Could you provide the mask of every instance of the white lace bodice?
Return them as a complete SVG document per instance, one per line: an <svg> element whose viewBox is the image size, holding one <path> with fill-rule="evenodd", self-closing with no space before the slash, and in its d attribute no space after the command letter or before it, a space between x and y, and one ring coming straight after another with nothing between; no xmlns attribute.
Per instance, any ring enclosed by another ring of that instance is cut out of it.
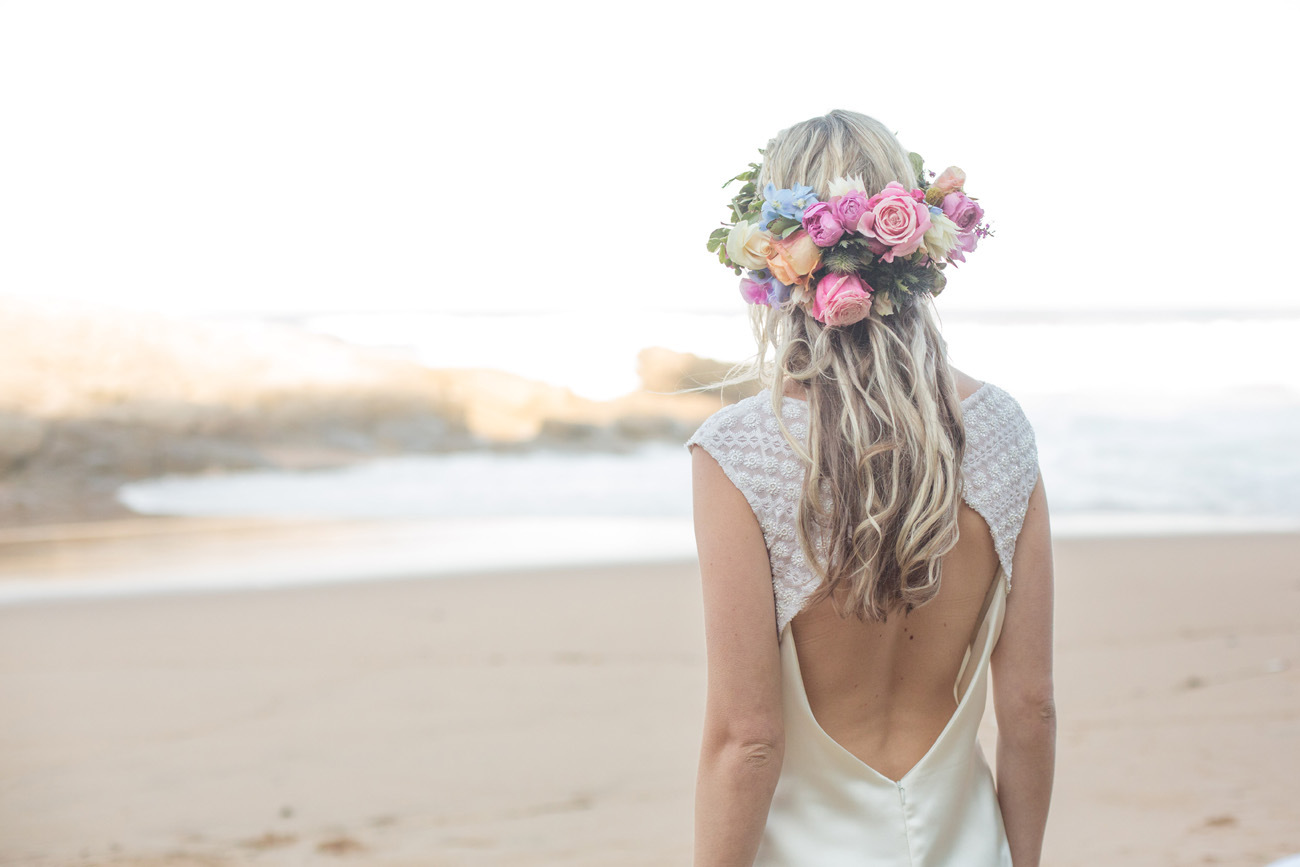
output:
<svg viewBox="0 0 1300 867"><path fill-rule="evenodd" d="M819 580L798 540L796 518L804 471L803 461L782 435L772 409L770 392L765 391L723 408L708 418L685 444L687 448L698 444L709 452L748 501L760 525L771 563L779 634L817 588ZM1018 402L1002 388L987 382L961 402L967 442L963 463L963 499L987 521L1009 590L1014 549L1027 508L1028 497L1038 478L1037 452L1033 429ZM808 433L807 402L788 396L782 400L783 417L792 434L804 443Z"/></svg>

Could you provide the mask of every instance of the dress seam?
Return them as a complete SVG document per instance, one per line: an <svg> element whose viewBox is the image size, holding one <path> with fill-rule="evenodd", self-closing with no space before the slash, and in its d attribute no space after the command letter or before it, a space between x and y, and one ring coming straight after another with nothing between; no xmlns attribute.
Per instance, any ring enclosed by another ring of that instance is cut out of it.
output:
<svg viewBox="0 0 1300 867"><path fill-rule="evenodd" d="M914 865L915 861L911 844L911 838L905 793L905 788L902 782L898 781L896 784L898 789L900 802L900 810L904 840L907 849L908 865Z"/></svg>

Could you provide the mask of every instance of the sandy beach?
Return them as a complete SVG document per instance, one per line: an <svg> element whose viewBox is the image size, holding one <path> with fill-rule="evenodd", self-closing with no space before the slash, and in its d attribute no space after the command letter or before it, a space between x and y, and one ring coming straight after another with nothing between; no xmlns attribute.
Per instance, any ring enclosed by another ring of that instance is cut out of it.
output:
<svg viewBox="0 0 1300 867"><path fill-rule="evenodd" d="M0 606L0 865L205 865L350 863L368 865L683 865L690 861L692 791L705 684L697 566L684 562L535 570L262 589L17 602ZM1300 848L1300 535L1057 540L1057 684L1060 719L1058 773L1046 865L1262 865ZM983 742L993 756L991 718Z"/></svg>

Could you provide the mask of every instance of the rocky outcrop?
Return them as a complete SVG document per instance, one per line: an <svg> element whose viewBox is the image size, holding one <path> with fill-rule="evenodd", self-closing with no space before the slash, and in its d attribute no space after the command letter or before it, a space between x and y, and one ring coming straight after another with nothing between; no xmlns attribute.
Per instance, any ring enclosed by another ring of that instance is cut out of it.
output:
<svg viewBox="0 0 1300 867"><path fill-rule="evenodd" d="M692 392L720 397L723 403L729 404L756 393L760 386L754 379L739 385L716 386L732 372L732 364L687 353L681 353L659 347L649 347L638 353L638 374L644 390L653 393L674 394Z"/></svg>
<svg viewBox="0 0 1300 867"><path fill-rule="evenodd" d="M388 454L494 448L561 447L623 449L648 439L684 440L705 417L738 394L714 390L684 391L724 374L729 365L659 349L642 351L639 368L646 388L611 401L592 401L560 387L493 370L437 370L285 326L197 322L117 310L0 300L0 523L74 519L124 513L111 494L125 480L171 473L195 473L260 467L309 468Z"/></svg>

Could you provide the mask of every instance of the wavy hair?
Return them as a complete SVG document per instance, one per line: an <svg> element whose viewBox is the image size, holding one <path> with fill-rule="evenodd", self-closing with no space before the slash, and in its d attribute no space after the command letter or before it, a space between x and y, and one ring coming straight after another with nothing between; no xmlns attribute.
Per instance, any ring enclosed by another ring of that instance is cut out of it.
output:
<svg viewBox="0 0 1300 867"><path fill-rule="evenodd" d="M785 436L804 459L806 466L797 517L799 539L823 582L812 599L831 598L839 615L879 620L900 609L907 612L935 597L940 587L942 558L956 543L965 439L961 406L930 296L923 292L888 316L871 315L848 327L826 327L797 305L749 308L758 351L731 381L757 380L770 387L773 410ZM805 183L824 201L832 179L860 175L869 191L878 191L892 180L914 188L917 180L906 150L886 127L869 116L834 110L781 131L765 148L758 188L769 181L781 189ZM806 450L787 428L781 410L786 382L801 383L807 397L809 426Z"/></svg>

